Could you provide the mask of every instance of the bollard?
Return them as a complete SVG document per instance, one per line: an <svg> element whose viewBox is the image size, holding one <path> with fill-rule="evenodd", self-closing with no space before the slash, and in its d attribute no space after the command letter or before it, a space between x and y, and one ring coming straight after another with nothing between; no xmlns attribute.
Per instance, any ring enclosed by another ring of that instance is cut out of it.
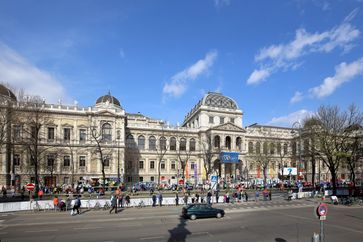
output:
<svg viewBox="0 0 363 242"><path fill-rule="evenodd" d="M318 234L314 232L312 239L312 242L320 242L320 239L319 234Z"/></svg>

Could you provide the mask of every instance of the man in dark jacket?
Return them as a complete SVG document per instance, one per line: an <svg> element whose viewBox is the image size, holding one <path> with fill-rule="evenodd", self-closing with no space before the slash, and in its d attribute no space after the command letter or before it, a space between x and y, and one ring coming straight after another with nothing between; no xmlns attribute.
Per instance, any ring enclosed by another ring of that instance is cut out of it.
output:
<svg viewBox="0 0 363 242"><path fill-rule="evenodd" d="M111 210L109 211L110 215L112 211L115 210L115 214L117 214L117 198L114 194L114 196L112 196L111 201Z"/></svg>

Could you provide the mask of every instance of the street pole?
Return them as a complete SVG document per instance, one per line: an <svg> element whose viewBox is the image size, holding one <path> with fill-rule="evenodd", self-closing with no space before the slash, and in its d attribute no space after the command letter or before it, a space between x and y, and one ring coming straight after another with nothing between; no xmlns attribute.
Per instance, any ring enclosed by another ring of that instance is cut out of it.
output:
<svg viewBox="0 0 363 242"><path fill-rule="evenodd" d="M118 182L118 186L120 183L120 153L119 144L119 140L117 143L118 160L118 169L117 173L118 172L117 176Z"/></svg>
<svg viewBox="0 0 363 242"><path fill-rule="evenodd" d="M301 154L302 148L301 150L302 145L301 132L302 127L300 122L298 121L297 121L293 123L292 127L293 129L296 125L298 129L299 141L299 159L296 165L297 165L297 180L299 180L299 173L301 162Z"/></svg>

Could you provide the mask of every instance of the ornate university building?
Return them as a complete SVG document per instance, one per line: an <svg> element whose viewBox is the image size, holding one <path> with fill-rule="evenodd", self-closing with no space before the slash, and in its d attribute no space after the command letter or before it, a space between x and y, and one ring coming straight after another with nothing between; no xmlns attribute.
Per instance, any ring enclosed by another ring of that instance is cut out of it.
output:
<svg viewBox="0 0 363 242"><path fill-rule="evenodd" d="M116 98L108 94L97 99L93 107L66 106L59 104L48 104L43 101L34 106L31 102L17 100L14 94L4 86L0 85L2 124L2 135L0 161L0 184L14 184L18 186L34 181L34 159L38 160L39 183L46 185L57 184L69 184L84 180L95 181L102 178L102 167L108 180L121 180L129 185L137 182L158 181L160 172L160 182L172 184L177 183L183 178L194 184L199 184L208 180L207 174L217 175L226 181L239 180L261 183L265 175L269 183L282 178L282 167L300 167L299 174L301 179L310 180L310 169L307 162L299 162L297 154L301 149L297 129L266 126L254 124L243 128L243 112L234 100L219 93L209 92L196 104L186 116L181 126L170 126L163 121L150 118L138 113L127 113ZM319 175L321 179L327 179L327 170L322 167Z"/></svg>

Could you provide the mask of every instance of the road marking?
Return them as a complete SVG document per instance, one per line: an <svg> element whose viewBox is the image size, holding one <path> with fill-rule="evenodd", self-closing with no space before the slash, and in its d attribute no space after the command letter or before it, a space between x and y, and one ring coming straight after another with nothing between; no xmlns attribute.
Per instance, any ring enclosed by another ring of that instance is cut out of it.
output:
<svg viewBox="0 0 363 242"><path fill-rule="evenodd" d="M50 229L48 230L32 230L26 231L24 232L32 233L47 232L54 232L59 230L57 229Z"/></svg>
<svg viewBox="0 0 363 242"><path fill-rule="evenodd" d="M158 239L162 239L165 237L163 236L156 236L154 237L148 237L140 238L140 240L151 240Z"/></svg>
<svg viewBox="0 0 363 242"><path fill-rule="evenodd" d="M101 229L104 227L77 227L72 229L78 230L82 230L95 229Z"/></svg>
<svg viewBox="0 0 363 242"><path fill-rule="evenodd" d="M192 233L191 236L207 235L210 237L213 237L213 235L212 235L208 232L195 232L197 233Z"/></svg>

